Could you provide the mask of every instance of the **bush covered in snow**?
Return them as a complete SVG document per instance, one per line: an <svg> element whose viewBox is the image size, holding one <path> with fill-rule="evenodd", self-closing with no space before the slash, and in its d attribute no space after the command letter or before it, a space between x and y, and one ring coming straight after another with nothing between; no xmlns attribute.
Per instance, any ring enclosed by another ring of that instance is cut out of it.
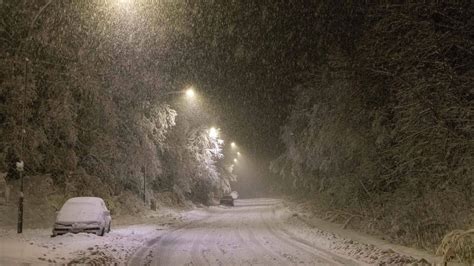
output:
<svg viewBox="0 0 474 266"><path fill-rule="evenodd" d="M394 239L406 243L415 243L424 248L433 249L447 232L454 229L472 227L474 161L473 130L473 94L474 74L472 66L473 54L473 9L454 4L367 5L363 3L337 6L330 1L323 1L317 14L314 34L319 36L320 59L310 69L307 80L295 88L297 98L281 135L287 150L273 163L272 167L282 188L314 195L328 206L365 217L367 229L387 233Z"/></svg>

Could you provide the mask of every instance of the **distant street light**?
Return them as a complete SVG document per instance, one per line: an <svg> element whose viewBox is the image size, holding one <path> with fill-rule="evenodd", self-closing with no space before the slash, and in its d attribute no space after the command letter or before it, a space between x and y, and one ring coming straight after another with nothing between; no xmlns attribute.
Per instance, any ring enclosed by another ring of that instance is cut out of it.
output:
<svg viewBox="0 0 474 266"><path fill-rule="evenodd" d="M232 148L235 148L236 146L235 142L232 142L231 145Z"/></svg>
<svg viewBox="0 0 474 266"><path fill-rule="evenodd" d="M211 127L209 131L209 136L214 139L218 137L218 131L215 127Z"/></svg>
<svg viewBox="0 0 474 266"><path fill-rule="evenodd" d="M237 162L237 158L234 158L233 162L234 161L236 164Z"/></svg>
<svg viewBox="0 0 474 266"><path fill-rule="evenodd" d="M242 154L239 152L237 152L237 155L240 156Z"/></svg>

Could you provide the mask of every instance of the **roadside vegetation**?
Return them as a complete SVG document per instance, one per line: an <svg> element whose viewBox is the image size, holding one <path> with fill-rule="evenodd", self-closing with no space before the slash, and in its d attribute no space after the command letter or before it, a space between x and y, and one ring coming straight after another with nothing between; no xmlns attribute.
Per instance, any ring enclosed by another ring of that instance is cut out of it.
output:
<svg viewBox="0 0 474 266"><path fill-rule="evenodd" d="M177 38L184 38L185 33L178 18L180 4L149 3L131 8L118 1L79 2L47 1L1 1L0 89L0 173L8 173L6 177L13 194L18 188L18 174L15 169L15 162L22 159L25 163L25 176L45 176L45 182L52 181L58 197L63 201L72 196L101 196L112 206L121 203L114 198L127 193L143 198L145 194L149 204L155 192L174 193L183 201L189 199L206 204L229 189L229 175L224 171L220 161L222 143L207 133L213 119L208 108L197 106L191 112L179 93L191 84L175 80L186 80L177 69L182 58L174 53L182 51L170 45ZM177 25L173 29L166 25Z"/></svg>
<svg viewBox="0 0 474 266"><path fill-rule="evenodd" d="M370 5L362 2L335 6L332 1L322 1L316 15L314 30L320 40L315 49L319 51L318 58L301 76L303 81L293 88L297 96L281 134L286 150L272 164L274 188L312 200L319 210L327 210L327 219L363 229L370 232L384 235L393 241L420 247L434 251L445 235L456 229L465 230L474 227L474 105L474 49L474 10L472 4L423 3ZM473 259L474 237L472 231L465 234L465 258Z"/></svg>

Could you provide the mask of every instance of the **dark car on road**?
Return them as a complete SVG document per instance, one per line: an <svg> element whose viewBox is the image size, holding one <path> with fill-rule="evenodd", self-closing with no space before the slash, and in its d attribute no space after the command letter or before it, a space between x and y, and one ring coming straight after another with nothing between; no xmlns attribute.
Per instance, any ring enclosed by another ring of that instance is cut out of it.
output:
<svg viewBox="0 0 474 266"><path fill-rule="evenodd" d="M223 196L220 200L220 204L223 205L230 206L234 206L234 198L230 195L225 195L227 196Z"/></svg>

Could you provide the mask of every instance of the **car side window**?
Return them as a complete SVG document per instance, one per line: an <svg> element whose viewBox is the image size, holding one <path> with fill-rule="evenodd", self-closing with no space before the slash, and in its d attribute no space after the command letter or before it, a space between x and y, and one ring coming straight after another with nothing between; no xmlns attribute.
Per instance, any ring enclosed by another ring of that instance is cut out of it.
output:
<svg viewBox="0 0 474 266"><path fill-rule="evenodd" d="M105 211L108 211L108 209L104 202L103 203L103 207Z"/></svg>

